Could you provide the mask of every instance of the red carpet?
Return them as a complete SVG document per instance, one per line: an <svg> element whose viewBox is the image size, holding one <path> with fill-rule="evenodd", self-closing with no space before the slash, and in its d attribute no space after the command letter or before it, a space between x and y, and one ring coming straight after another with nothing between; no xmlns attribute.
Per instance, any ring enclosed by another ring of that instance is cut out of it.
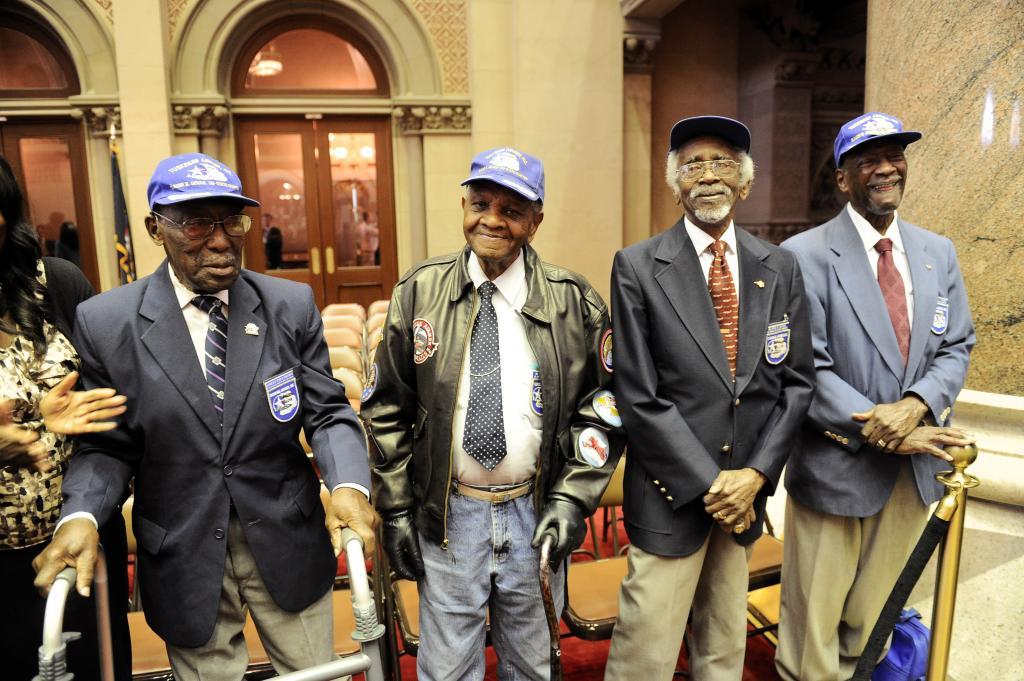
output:
<svg viewBox="0 0 1024 681"><path fill-rule="evenodd" d="M562 653L564 681L602 681L610 641L588 641L565 635L568 631L563 623ZM773 662L775 647L762 636L748 638L743 681L776 681L780 678L775 671ZM401 675L403 681L414 681L416 677L416 658L410 655L403 655L401 659ZM487 669L484 681L497 681L496 658L493 648L487 647L485 654ZM599 543L601 554L606 557L612 554L611 540ZM685 652L680 652L678 669L686 670L687 666ZM628 541L620 524L619 531L620 540L623 544ZM583 549L592 549L593 543L589 534ZM573 560L589 560L584 556L576 555ZM597 515L599 531L601 526L601 511Z"/></svg>

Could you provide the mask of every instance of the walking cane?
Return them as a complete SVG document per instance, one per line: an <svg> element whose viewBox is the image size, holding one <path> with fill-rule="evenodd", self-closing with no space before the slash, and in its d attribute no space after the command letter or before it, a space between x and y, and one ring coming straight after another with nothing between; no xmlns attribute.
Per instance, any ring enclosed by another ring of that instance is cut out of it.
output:
<svg viewBox="0 0 1024 681"><path fill-rule="evenodd" d="M539 578L543 603L548 627L550 647L550 681L562 681L559 616L555 609L551 588L551 572L549 562L551 547L555 537L552 533L546 533L543 537L540 553Z"/></svg>

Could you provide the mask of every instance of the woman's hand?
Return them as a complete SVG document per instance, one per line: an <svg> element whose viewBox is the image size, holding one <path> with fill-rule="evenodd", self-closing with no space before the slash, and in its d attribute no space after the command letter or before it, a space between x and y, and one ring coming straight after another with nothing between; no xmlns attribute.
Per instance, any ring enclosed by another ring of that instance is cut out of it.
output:
<svg viewBox="0 0 1024 681"><path fill-rule="evenodd" d="M11 423L10 406L10 401L0 402L0 465L7 466L30 468L40 472L47 472L53 468L53 463L49 460L44 446L39 440L39 435L30 429Z"/></svg>
<svg viewBox="0 0 1024 681"><path fill-rule="evenodd" d="M72 390L79 377L78 372L71 372L45 395L40 402L40 409L46 429L54 433L68 435L108 431L114 429L117 425L115 421L108 420L126 412L126 397L119 395L111 388L101 388L85 391L76 391Z"/></svg>

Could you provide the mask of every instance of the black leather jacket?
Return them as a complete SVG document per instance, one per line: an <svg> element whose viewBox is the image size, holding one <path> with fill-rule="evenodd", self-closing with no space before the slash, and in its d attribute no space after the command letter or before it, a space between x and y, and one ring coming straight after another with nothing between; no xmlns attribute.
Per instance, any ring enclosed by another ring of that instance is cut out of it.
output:
<svg viewBox="0 0 1024 681"><path fill-rule="evenodd" d="M453 456L452 433L457 391L479 302L467 268L469 247L463 251L423 261L406 274L394 289L382 335L367 382L362 411L371 444L373 497L376 508L386 516L402 511L412 511L418 528L429 539L447 547L446 523ZM570 498L591 514L610 479L625 442L620 428L605 422L594 408L595 394L612 388L610 322L606 304L581 275L543 262L528 245L524 249L528 297L522 309L526 335L539 364L543 392L542 441L534 499L537 510L545 497L554 494ZM578 447L581 432L588 427L596 427L608 435L607 460L601 468L590 465Z"/></svg>

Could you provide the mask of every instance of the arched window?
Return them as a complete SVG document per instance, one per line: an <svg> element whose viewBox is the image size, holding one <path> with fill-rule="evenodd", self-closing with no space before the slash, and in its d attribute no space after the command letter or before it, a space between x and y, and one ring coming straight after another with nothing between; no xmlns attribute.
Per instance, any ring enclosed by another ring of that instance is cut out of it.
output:
<svg viewBox="0 0 1024 681"><path fill-rule="evenodd" d="M236 63L232 81L234 94L263 96L309 94L383 95L388 93L387 77L383 65L370 45L359 36L340 27L310 28L316 21L311 18L295 17L284 23L278 23L257 33L241 52Z"/></svg>
<svg viewBox="0 0 1024 681"><path fill-rule="evenodd" d="M0 16L0 98L26 98L63 97L80 93L80 88L76 71L68 54L56 39L41 27L13 16Z"/></svg>

